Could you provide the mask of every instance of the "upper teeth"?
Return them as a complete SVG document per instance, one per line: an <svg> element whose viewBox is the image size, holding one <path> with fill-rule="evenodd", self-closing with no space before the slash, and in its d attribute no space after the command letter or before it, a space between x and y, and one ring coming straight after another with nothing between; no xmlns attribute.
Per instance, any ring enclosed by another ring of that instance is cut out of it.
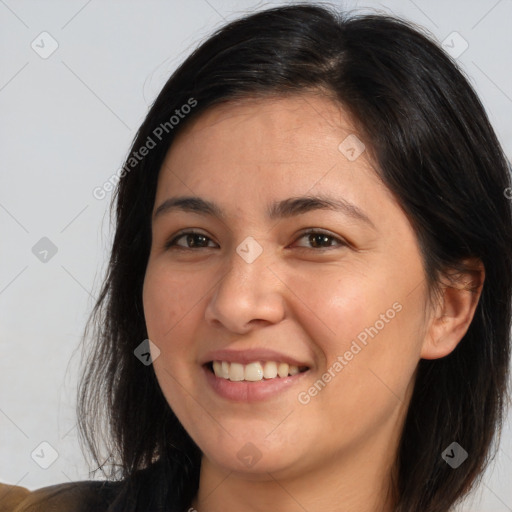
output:
<svg viewBox="0 0 512 512"><path fill-rule="evenodd" d="M259 362L252 362L246 365L239 363L223 361L213 361L213 369L216 376L221 378L228 379L232 381L259 381L264 378L269 379L277 377L285 377L299 373L299 367L294 365L290 365L286 363L280 363L272 361L268 361L263 363Z"/></svg>

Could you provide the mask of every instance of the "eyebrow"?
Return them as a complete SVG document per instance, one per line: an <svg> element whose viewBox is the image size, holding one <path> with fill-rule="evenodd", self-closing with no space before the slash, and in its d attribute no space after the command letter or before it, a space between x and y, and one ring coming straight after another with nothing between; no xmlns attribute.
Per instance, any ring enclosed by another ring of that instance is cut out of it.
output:
<svg viewBox="0 0 512 512"><path fill-rule="evenodd" d="M322 195L306 195L308 196L293 197L271 203L267 209L267 217L271 220L286 218L303 214L317 210L328 210L338 212L352 218L363 222L376 229L375 225L365 213L355 205L343 199ZM166 199L155 211L153 216L153 220L159 217L174 211L179 211L190 212L208 216L212 216L224 221L226 217L221 208L213 202L194 196L181 196Z"/></svg>

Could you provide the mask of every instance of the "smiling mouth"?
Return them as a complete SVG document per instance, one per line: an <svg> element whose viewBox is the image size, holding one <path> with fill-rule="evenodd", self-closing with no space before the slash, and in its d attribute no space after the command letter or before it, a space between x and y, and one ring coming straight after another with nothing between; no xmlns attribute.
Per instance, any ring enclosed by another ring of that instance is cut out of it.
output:
<svg viewBox="0 0 512 512"><path fill-rule="evenodd" d="M223 379L236 382L258 382L258 381L284 378L308 371L310 367L304 366L297 366L286 363L274 361L256 361L246 364L224 361L211 361L203 366L217 377Z"/></svg>

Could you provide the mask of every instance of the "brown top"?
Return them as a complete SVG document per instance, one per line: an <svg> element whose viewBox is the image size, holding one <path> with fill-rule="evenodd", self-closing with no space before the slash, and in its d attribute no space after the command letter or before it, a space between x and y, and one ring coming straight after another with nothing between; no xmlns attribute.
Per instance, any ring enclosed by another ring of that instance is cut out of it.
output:
<svg viewBox="0 0 512 512"><path fill-rule="evenodd" d="M77 481L79 482L62 483L30 491L24 487L0 483L0 512L100 512L106 511L113 500L120 483L116 482L92 481Z"/></svg>
<svg viewBox="0 0 512 512"><path fill-rule="evenodd" d="M24 487L0 483L0 512L125 512L129 511L146 512L189 510L189 506L179 505L178 500L189 502L188 498L179 496L178 489L183 478L188 479L188 474L176 466L168 468L165 460L158 459L148 467L138 469L121 480L89 480L60 483L31 491Z"/></svg>

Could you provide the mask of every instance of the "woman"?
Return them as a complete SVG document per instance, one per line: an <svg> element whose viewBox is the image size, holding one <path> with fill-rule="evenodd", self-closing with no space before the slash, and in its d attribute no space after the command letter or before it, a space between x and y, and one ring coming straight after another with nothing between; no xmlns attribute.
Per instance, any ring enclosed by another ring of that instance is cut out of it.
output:
<svg viewBox="0 0 512 512"><path fill-rule="evenodd" d="M79 391L80 434L109 481L62 484L21 496L9 510L66 510L142 511L319 510L371 512L446 512L470 492L488 464L506 410L512 282L511 266L512 232L509 167L479 99L459 70L435 43L403 21L383 16L347 16L321 7L303 4L262 11L224 26L196 50L169 79L140 128L116 188L116 229L108 274L91 319L95 342Z"/></svg>

